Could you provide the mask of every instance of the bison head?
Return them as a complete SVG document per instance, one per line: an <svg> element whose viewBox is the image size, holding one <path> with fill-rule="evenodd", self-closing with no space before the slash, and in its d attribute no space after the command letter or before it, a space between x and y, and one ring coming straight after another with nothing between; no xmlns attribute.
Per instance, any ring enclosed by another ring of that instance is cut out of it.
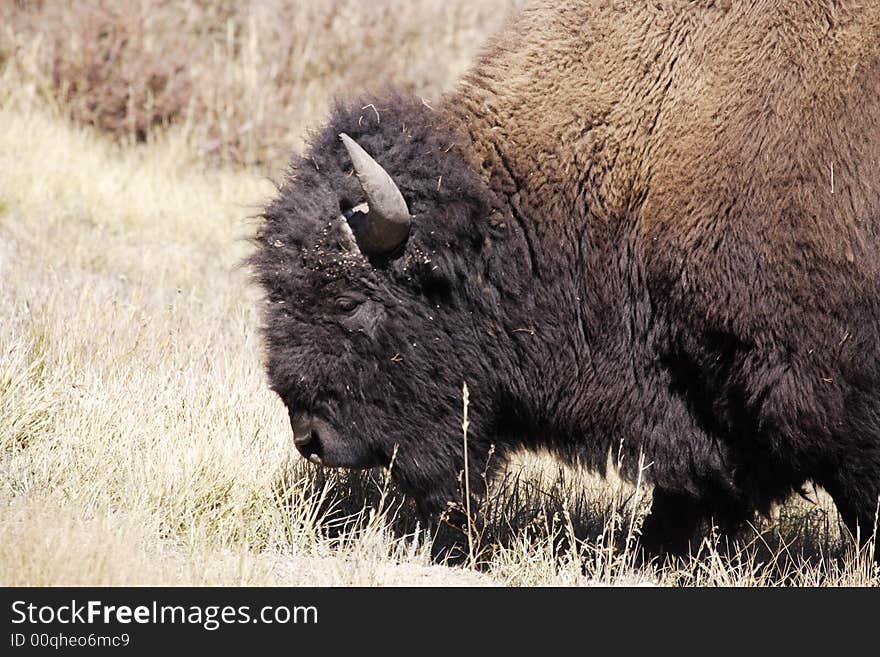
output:
<svg viewBox="0 0 880 657"><path fill-rule="evenodd" d="M509 353L505 298L527 298L523 290L509 288L517 282L516 263L506 263L501 247L507 228L462 136L422 103L398 98L361 109L338 109L304 156L295 158L278 195L264 213L252 262L266 298L264 330L269 380L288 408L296 449L316 465L352 468L393 465L392 474L404 490L414 496L424 512L433 513L458 496L463 463L462 422L462 384L471 387L469 454L470 472L481 473L504 416L503 403L516 376L516 358Z"/></svg>

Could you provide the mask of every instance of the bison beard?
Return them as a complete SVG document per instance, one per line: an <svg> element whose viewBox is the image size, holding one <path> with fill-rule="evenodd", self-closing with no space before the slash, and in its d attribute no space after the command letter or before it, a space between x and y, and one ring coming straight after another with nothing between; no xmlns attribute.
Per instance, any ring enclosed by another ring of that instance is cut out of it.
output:
<svg viewBox="0 0 880 657"><path fill-rule="evenodd" d="M392 466L393 477L429 517L460 500L462 382L472 389L468 457L474 491L483 471L495 472L513 450L542 448L602 473L610 450L622 451L623 476L633 479L643 454L654 489L652 513L643 526L643 544L653 552L683 552L704 519L730 531L813 481L827 489L854 535L873 536L880 485L880 192L877 182L880 132L880 9L849 3L802 2L783 12L770 0L744 7L706 2L658 9L655 3L561 2L530 6L495 40L458 87L433 109L418 99L390 95L339 107L302 157L295 157L277 197L265 210L251 264L266 295L264 332L269 380L289 409L295 447L316 464L349 467ZM832 162L837 173L833 190L827 173Z"/></svg>

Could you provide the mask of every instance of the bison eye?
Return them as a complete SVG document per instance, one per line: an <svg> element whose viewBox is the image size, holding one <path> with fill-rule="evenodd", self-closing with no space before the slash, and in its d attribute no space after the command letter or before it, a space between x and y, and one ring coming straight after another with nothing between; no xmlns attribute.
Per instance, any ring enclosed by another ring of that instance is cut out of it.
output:
<svg viewBox="0 0 880 657"><path fill-rule="evenodd" d="M349 296L340 296L335 299L334 305L337 310L344 312L349 312L355 309L361 302L359 299Z"/></svg>

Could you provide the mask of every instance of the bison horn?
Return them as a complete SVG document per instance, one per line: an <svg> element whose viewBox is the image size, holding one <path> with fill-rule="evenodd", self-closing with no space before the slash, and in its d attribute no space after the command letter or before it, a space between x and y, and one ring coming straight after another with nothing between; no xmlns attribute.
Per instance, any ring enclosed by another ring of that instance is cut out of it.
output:
<svg viewBox="0 0 880 657"><path fill-rule="evenodd" d="M358 144L346 134L342 133L340 138L350 157L354 168L368 201L369 211L365 227L357 236L363 247L369 252L376 254L391 254L407 240L411 219L407 205L400 191L388 173Z"/></svg>

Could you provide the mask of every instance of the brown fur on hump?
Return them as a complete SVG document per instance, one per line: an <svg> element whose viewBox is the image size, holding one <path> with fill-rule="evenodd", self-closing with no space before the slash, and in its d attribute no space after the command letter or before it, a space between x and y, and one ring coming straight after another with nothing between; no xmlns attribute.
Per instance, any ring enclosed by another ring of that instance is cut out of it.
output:
<svg viewBox="0 0 880 657"><path fill-rule="evenodd" d="M658 293L678 295L681 304L726 326L748 315L750 331L770 331L773 321L783 321L776 298L794 285L785 266L805 265L815 278L812 288L801 283L792 313L818 308L825 297L852 298L852 292L828 287L857 284L873 295L878 281L878 184L880 116L875 90L880 81L880 2L835 0L665 1L650 2L592 0L539 3L525 9L491 45L446 105L472 136L485 173L518 205L541 209L530 216L543 239L565 241L563 224L571 217L555 211L573 208L589 214L593 233L612 240L626 230ZM746 284L730 285L721 271L740 271ZM718 289L729 295L719 308Z"/></svg>

